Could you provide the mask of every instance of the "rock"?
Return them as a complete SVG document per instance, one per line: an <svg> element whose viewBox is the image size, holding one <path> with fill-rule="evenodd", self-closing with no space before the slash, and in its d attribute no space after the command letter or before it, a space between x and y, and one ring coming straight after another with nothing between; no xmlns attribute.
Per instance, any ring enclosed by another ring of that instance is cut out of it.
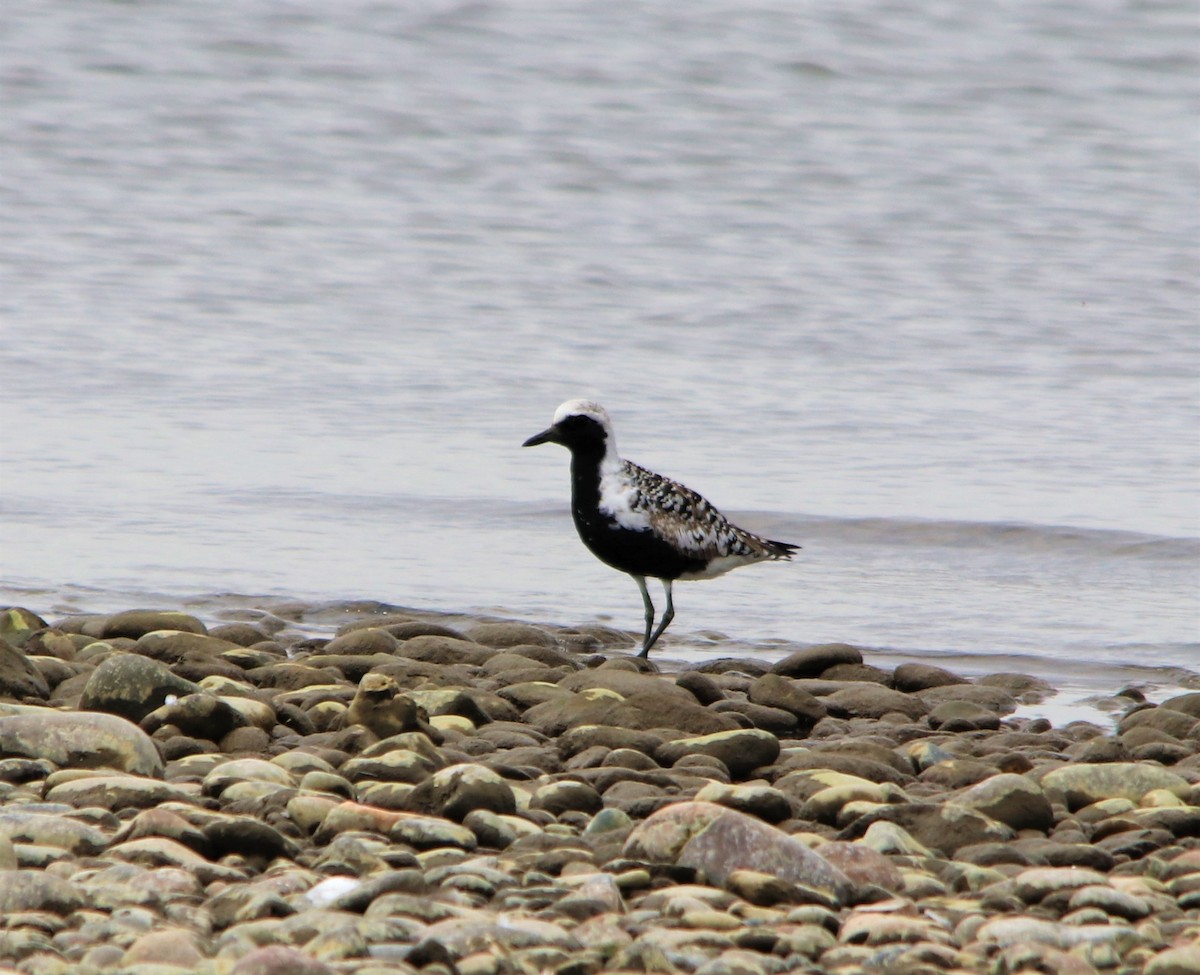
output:
<svg viewBox="0 0 1200 975"><path fill-rule="evenodd" d="M816 723L826 716L826 708L816 696L800 688L789 679L776 673L771 673L758 678L749 686L748 699L753 703L764 706L783 710L795 716L801 727L801 736L806 735Z"/></svg>
<svg viewBox="0 0 1200 975"><path fill-rule="evenodd" d="M186 788L157 779L128 775L102 775L77 778L73 777L54 785L47 790L45 798L50 802L60 802L76 808L95 807L118 811L126 809L144 809L172 801L190 803L195 799L194 793Z"/></svg>
<svg viewBox="0 0 1200 975"><path fill-rule="evenodd" d="M492 770L477 764L458 764L436 771L421 783L409 794L404 806L409 811L440 816L460 823L473 811L486 811L501 815L512 815L516 810L516 800L512 789L506 781Z"/></svg>
<svg viewBox="0 0 1200 975"><path fill-rule="evenodd" d="M793 806L787 795L778 789L767 786L753 785L731 785L719 782L711 782L694 795L694 800L716 803L774 824L782 822L793 816Z"/></svg>
<svg viewBox="0 0 1200 975"><path fill-rule="evenodd" d="M543 810L557 816L570 811L592 814L603 808L604 802L594 788L586 783L569 780L562 780L541 786L534 794L530 801L530 808Z"/></svg>
<svg viewBox="0 0 1200 975"><path fill-rule="evenodd" d="M903 875L887 856L863 842L852 843L835 841L821 844L815 851L833 866L841 870L856 886L863 887L872 885L897 893L903 890Z"/></svg>
<svg viewBox="0 0 1200 975"><path fill-rule="evenodd" d="M1052 894L1062 891L1074 891L1085 887L1105 884L1105 876L1096 871L1074 867L1034 867L1021 871L1012 881L1014 893L1027 904L1037 904Z"/></svg>
<svg viewBox="0 0 1200 975"><path fill-rule="evenodd" d="M107 836L96 827L73 818L14 807L0 810L0 836L14 843L29 844L65 850L78 856L94 855L102 851L108 844Z"/></svg>
<svg viewBox="0 0 1200 975"><path fill-rule="evenodd" d="M708 706L725 699L725 695L718 684L710 676L699 671L691 670L684 672L677 677L675 684L692 694L701 705Z"/></svg>
<svg viewBox="0 0 1200 975"><path fill-rule="evenodd" d="M48 628L48 623L38 615L27 609L20 607L11 607L0 610L0 641L5 641L13 647L19 649L23 647L33 634Z"/></svg>
<svg viewBox="0 0 1200 975"><path fill-rule="evenodd" d="M682 757L697 754L706 755L720 760L735 778L743 776L757 768L771 764L780 754L779 741L775 736L759 729L740 729L697 737L681 739L664 743L656 751L654 757L664 766L672 765Z"/></svg>
<svg viewBox="0 0 1200 975"><path fill-rule="evenodd" d="M392 655L401 644L395 636L383 629L372 627L364 627L336 636L321 648L321 655L366 655L381 654Z"/></svg>
<svg viewBox="0 0 1200 975"><path fill-rule="evenodd" d="M772 670L775 674L793 678L820 677L826 669L839 664L862 664L863 660L862 652L858 648L844 644L825 644L806 648L793 652L773 666Z"/></svg>
<svg viewBox="0 0 1200 975"><path fill-rule="evenodd" d="M1001 773L979 782L958 795L955 800L958 804L977 811L1016 830L1033 829L1046 832L1054 826L1054 814L1050 802L1041 788L1027 777L1010 773Z"/></svg>
<svg viewBox="0 0 1200 975"><path fill-rule="evenodd" d="M1180 797L1186 796L1190 787L1185 778L1163 768L1146 764L1120 762L1116 763L1068 765L1053 770L1042 777L1041 786L1051 801L1062 801L1071 811L1108 798L1124 797L1138 803L1148 793L1157 789L1163 789Z"/></svg>
<svg viewBox="0 0 1200 975"><path fill-rule="evenodd" d="M137 775L161 777L164 766L151 739L137 726L114 714L47 711L39 713L25 713L0 718L0 753L47 760L60 767L83 768L111 768Z"/></svg>
<svg viewBox="0 0 1200 975"><path fill-rule="evenodd" d="M1186 712L1172 708L1162 706L1141 708L1123 717L1118 725L1118 731L1124 739L1131 730L1140 728L1156 730L1179 740L1186 739L1200 723L1200 719Z"/></svg>
<svg viewBox="0 0 1200 975"><path fill-rule="evenodd" d="M772 874L751 870L739 869L731 872L727 877L724 885L726 889L750 903L758 906L767 907L779 904L812 903L812 897L802 887Z"/></svg>
<svg viewBox="0 0 1200 975"><path fill-rule="evenodd" d="M230 975L335 975L335 969L300 950L282 945L270 945L251 950L241 957L230 971Z"/></svg>
<svg viewBox="0 0 1200 975"><path fill-rule="evenodd" d="M778 829L750 816L710 803L687 801L668 806L650 816L632 831L625 843L624 855L653 862L669 862L703 871L712 883L723 885L732 871L744 869L770 874L792 883L815 887L827 891L839 902L848 903L854 888L847 877L802 843Z"/></svg>
<svg viewBox="0 0 1200 975"><path fill-rule="evenodd" d="M927 717L930 727L945 732L952 733L981 730L997 730L1000 726L1000 718L997 713L973 702L958 700L949 700L936 705Z"/></svg>
<svg viewBox="0 0 1200 975"><path fill-rule="evenodd" d="M248 722L241 712L222 699L207 693L201 692L187 695L164 704L145 716L139 723L140 727L149 734L154 734L158 729L168 725L176 727L186 736L217 742L236 729L245 727Z"/></svg>
<svg viewBox="0 0 1200 975"><path fill-rule="evenodd" d="M117 653L103 660L89 676L79 703L79 709L114 714L136 723L163 704L170 695L181 697L199 692L198 684L177 677L162 663L134 653Z"/></svg>
<svg viewBox="0 0 1200 975"><path fill-rule="evenodd" d="M911 662L898 665L893 674L893 682L896 690L906 693L926 690L935 687L968 683L965 679L946 670L932 665Z"/></svg>
<svg viewBox="0 0 1200 975"><path fill-rule="evenodd" d="M585 725L598 725L637 730L670 729L701 735L733 729L739 725L731 717L714 713L696 703L691 695L672 685L667 685L684 696L656 693L637 693L623 700L609 695L594 697L578 694L566 699L554 699L532 707L525 712L524 719L540 732L551 737L557 737L569 729Z"/></svg>
<svg viewBox="0 0 1200 975"><path fill-rule="evenodd" d="M194 933L186 929L169 927L162 930L152 931L137 938L126 950L120 962L123 966L143 965L173 966L184 970L194 970L204 961L205 955Z"/></svg>
<svg viewBox="0 0 1200 975"><path fill-rule="evenodd" d="M851 823L836 837L840 840L855 840L864 835L872 824L882 821L893 823L901 827L918 842L931 849L940 850L951 858L960 847L987 842L1001 842L1013 839L1016 835L1012 829L973 810L950 803L907 803L909 804L883 806L865 814Z"/></svg>
<svg viewBox="0 0 1200 975"><path fill-rule="evenodd" d="M73 885L62 879L42 871L17 869L0 873L0 917L6 918L25 912L44 912L52 914L66 915L83 907L83 898Z"/></svg>
<svg viewBox="0 0 1200 975"><path fill-rule="evenodd" d="M1200 970L1200 945L1193 944L1169 948L1156 954L1146 965L1145 975L1196 975Z"/></svg>
<svg viewBox="0 0 1200 975"><path fill-rule="evenodd" d="M476 625L466 632L467 638L485 646L496 648L510 648L525 645L549 647L557 646L557 641L553 634L544 628L519 622L484 622Z"/></svg>
<svg viewBox="0 0 1200 975"><path fill-rule="evenodd" d="M150 633L158 631L176 631L197 634L207 634L206 626L197 618L184 612L148 610L131 610L117 613L107 617L102 624L101 631L96 635L106 640L122 637L136 640Z"/></svg>
<svg viewBox="0 0 1200 975"><path fill-rule="evenodd" d="M25 654L0 638L0 698L9 698L15 700L46 699L50 693L49 685L38 669Z"/></svg>
<svg viewBox="0 0 1200 975"><path fill-rule="evenodd" d="M829 714L838 717L880 718L889 713L900 713L912 720L917 720L927 714L928 708L918 697L873 684L856 684L834 692L822 700Z"/></svg>

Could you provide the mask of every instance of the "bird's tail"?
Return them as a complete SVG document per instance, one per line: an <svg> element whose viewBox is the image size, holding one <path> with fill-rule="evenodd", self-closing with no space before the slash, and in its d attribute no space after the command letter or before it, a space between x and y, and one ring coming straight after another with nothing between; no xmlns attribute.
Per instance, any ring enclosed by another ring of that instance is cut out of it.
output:
<svg viewBox="0 0 1200 975"><path fill-rule="evenodd" d="M774 558L782 560L790 560L795 552L802 547L796 544L772 540L765 540L769 551Z"/></svg>

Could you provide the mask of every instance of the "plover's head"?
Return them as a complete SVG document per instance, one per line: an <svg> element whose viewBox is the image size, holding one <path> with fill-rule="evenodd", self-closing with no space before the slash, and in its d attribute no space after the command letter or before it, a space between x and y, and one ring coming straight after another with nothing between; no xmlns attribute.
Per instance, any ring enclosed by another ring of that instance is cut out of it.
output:
<svg viewBox="0 0 1200 975"><path fill-rule="evenodd" d="M611 452L615 456L615 437L609 416L602 406L592 401L578 399L565 402L559 406L555 413L552 425L544 431L528 439L523 445L527 447L550 442L561 444L574 452L607 454Z"/></svg>

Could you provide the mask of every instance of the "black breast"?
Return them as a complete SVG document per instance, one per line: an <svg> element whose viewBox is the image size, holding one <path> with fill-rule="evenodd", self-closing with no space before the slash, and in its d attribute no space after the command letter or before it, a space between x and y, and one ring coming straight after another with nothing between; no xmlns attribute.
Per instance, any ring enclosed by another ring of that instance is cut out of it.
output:
<svg viewBox="0 0 1200 975"><path fill-rule="evenodd" d="M631 574L663 579L675 579L687 572L700 571L706 563L702 560L685 554L649 530L632 530L621 526L611 517L600 511L599 479L599 461L575 456L572 462L572 514L580 538L597 558L616 569Z"/></svg>

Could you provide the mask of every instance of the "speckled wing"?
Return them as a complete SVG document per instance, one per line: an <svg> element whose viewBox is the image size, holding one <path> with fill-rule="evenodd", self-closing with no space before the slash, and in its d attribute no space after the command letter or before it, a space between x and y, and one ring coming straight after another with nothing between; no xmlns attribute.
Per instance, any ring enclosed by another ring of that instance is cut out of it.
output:
<svg viewBox="0 0 1200 975"><path fill-rule="evenodd" d="M717 574L735 566L755 561L789 559L796 546L768 540L735 526L702 496L687 487L625 460L625 473L634 492L628 502L631 511L643 514L648 520L651 531L684 554L709 563L713 570L698 575Z"/></svg>

